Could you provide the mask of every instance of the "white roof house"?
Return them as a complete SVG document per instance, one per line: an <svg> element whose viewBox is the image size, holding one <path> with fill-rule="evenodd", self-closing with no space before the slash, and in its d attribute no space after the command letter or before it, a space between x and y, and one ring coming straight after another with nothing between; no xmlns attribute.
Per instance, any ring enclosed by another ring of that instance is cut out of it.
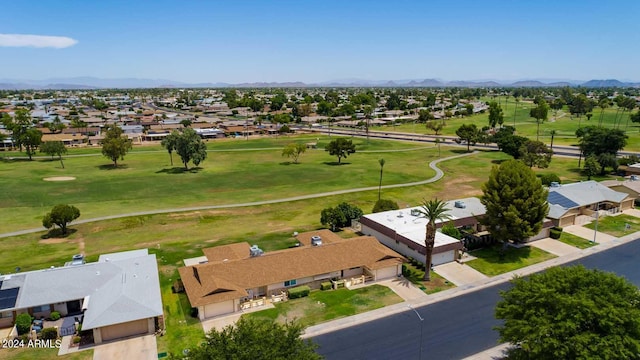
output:
<svg viewBox="0 0 640 360"><path fill-rule="evenodd" d="M0 276L0 312L29 312L36 316L47 316L52 311L59 311L63 316L74 313L83 312L82 329L87 330L94 329L95 343L120 337L133 335L124 328L130 328L138 333L155 333L155 318L163 316L163 312L156 258L154 254L148 254L147 249L131 251L101 255L98 262L67 266Z"/></svg>

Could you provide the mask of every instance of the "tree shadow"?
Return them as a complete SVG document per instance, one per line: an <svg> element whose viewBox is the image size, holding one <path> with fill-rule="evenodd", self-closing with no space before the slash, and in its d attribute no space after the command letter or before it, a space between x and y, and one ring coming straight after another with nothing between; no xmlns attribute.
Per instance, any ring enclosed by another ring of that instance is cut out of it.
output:
<svg viewBox="0 0 640 360"><path fill-rule="evenodd" d="M284 161L286 162L281 162L278 164L287 166L290 165L298 165L301 163L297 162L299 163L288 161Z"/></svg>
<svg viewBox="0 0 640 360"><path fill-rule="evenodd" d="M29 160L28 157L2 157L1 160L6 163L21 162L31 162L34 160Z"/></svg>
<svg viewBox="0 0 640 360"><path fill-rule="evenodd" d="M103 165L99 165L96 167L100 170L110 170L125 169L129 168L127 164L120 164L116 167L115 168L113 164L101 164Z"/></svg>
<svg viewBox="0 0 640 360"><path fill-rule="evenodd" d="M450 152L458 154L465 154L473 152L473 150L469 151L468 151L465 149L451 149Z"/></svg>
<svg viewBox="0 0 640 360"><path fill-rule="evenodd" d="M493 159L495 160L491 160L491 163L499 165L504 162L508 160L504 159Z"/></svg>
<svg viewBox="0 0 640 360"><path fill-rule="evenodd" d="M46 233L40 236L41 239L58 238L66 238L73 234L77 232L77 230L75 229L67 228L67 233L63 234L61 229L59 228L55 228L50 230Z"/></svg>
<svg viewBox="0 0 640 360"><path fill-rule="evenodd" d="M325 165L333 166L337 166L348 165L351 163L347 162L343 162L339 163L336 161L332 161L334 162L324 162Z"/></svg>
<svg viewBox="0 0 640 360"><path fill-rule="evenodd" d="M193 173L197 173L203 169L204 168L198 167L192 167L188 169L188 170L183 167L171 167L173 168L163 169L155 172L158 173L174 174Z"/></svg>

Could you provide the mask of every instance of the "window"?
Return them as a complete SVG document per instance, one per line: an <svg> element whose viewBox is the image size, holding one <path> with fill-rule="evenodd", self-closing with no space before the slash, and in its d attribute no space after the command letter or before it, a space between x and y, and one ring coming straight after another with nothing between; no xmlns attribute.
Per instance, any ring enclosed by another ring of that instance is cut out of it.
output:
<svg viewBox="0 0 640 360"><path fill-rule="evenodd" d="M50 305L41 305L43 306L33 307L33 312L35 313L42 312L46 312L50 311Z"/></svg>
<svg viewBox="0 0 640 360"><path fill-rule="evenodd" d="M4 312L0 312L0 319L3 318L10 318L12 317L12 313L11 311L8 311Z"/></svg>
<svg viewBox="0 0 640 360"><path fill-rule="evenodd" d="M297 281L295 280L287 280L289 281L285 281L284 284L285 287L292 286L296 285L297 283Z"/></svg>

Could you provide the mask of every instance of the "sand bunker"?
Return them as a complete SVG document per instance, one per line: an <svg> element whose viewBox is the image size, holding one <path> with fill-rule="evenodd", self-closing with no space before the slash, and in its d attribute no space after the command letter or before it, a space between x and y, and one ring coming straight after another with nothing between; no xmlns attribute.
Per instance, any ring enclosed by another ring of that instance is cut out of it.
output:
<svg viewBox="0 0 640 360"><path fill-rule="evenodd" d="M76 180L76 178L74 177L60 176L62 177L49 177L42 179L45 181L69 181Z"/></svg>

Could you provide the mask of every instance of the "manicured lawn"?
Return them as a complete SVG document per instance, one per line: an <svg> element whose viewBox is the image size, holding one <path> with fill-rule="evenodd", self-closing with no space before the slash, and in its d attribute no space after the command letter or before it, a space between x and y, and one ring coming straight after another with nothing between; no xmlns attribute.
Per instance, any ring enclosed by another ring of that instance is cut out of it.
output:
<svg viewBox="0 0 640 360"><path fill-rule="evenodd" d="M414 284L426 293L431 294L435 293L455 287L455 285L451 283L442 277L438 274L432 271L430 273L431 280L428 282L423 281L424 274L424 270L417 268L409 263L405 263L403 266L403 273L404 277Z"/></svg>
<svg viewBox="0 0 640 360"><path fill-rule="evenodd" d="M501 245L471 251L470 254L478 258L465 263L466 264L488 276L493 276L508 272L556 257L555 255L551 254L537 248L527 246L520 248L515 248L509 247L506 251L504 258L500 260L499 252Z"/></svg>
<svg viewBox="0 0 640 360"><path fill-rule="evenodd" d="M431 145L377 140L353 139L358 152L343 160L343 165L335 166L336 159L322 149L331 139L321 136L286 137L240 141L212 141L208 143L210 151L208 158L199 168L188 172L183 171L174 153L174 167L169 164L169 157L166 151L151 147L139 148L127 155L118 169L113 169L108 159L101 156L98 148L92 150L94 156L69 156L65 160L65 169L61 168L59 162L42 159L32 161L3 159L0 163L0 186L3 190L0 200L0 233L41 226L42 216L58 203L68 203L80 208L82 219L129 212L180 207L242 203L360 187L377 186L379 182L379 158L386 160L382 185L425 180L436 173L426 165L438 151ZM281 156L282 148L286 143L314 141L319 138L318 149L310 150L303 154L299 164L290 164L287 158ZM70 176L77 180L60 182L43 181L43 177ZM75 154L75 149L70 149L71 155Z"/></svg>
<svg viewBox="0 0 640 360"><path fill-rule="evenodd" d="M602 232L617 237L621 237L635 232L640 231L640 218L635 217L624 214L620 214L622 215L612 216L600 217L598 221L598 232ZM584 226L591 229L595 229L595 222L591 223ZM627 224L629 225L629 229L625 229Z"/></svg>
<svg viewBox="0 0 640 360"><path fill-rule="evenodd" d="M275 308L244 315L252 318L283 322L290 321L296 319L305 326L309 326L324 322L373 310L397 303L403 300L387 287L379 285L372 285L354 290L342 289L322 291L318 290L312 291L308 297L297 299L275 304Z"/></svg>
<svg viewBox="0 0 640 360"><path fill-rule="evenodd" d="M4 349L0 350L0 358L4 360L22 360L45 359L74 360L89 360L93 359L93 350L86 350L61 356L57 356L59 349L57 348L50 349L48 348L25 348L27 347L19 349Z"/></svg>
<svg viewBox="0 0 640 360"><path fill-rule="evenodd" d="M593 242L565 232L563 232L558 240L569 245L582 249L588 248L596 245L597 244Z"/></svg>

